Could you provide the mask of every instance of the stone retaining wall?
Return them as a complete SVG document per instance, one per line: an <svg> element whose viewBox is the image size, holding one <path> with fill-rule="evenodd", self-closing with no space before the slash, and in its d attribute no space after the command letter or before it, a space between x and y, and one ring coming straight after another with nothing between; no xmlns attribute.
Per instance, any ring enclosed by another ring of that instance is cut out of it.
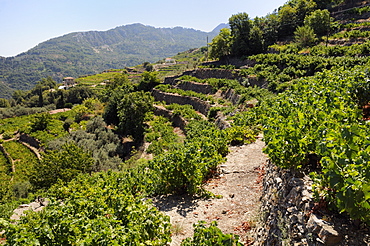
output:
<svg viewBox="0 0 370 246"><path fill-rule="evenodd" d="M37 149L40 149L40 142L34 138L26 134L22 133L21 133L19 137L19 140L22 142L26 143L31 146Z"/></svg>
<svg viewBox="0 0 370 246"><path fill-rule="evenodd" d="M235 70L222 69L202 68L198 68L192 72L191 76L195 77L199 79L207 79L211 78L226 79L239 79L241 78Z"/></svg>
<svg viewBox="0 0 370 246"><path fill-rule="evenodd" d="M265 175L261 200L261 220L254 233L256 242L252 245L277 246L282 246L289 245L300 246L305 245L320 246L327 245L331 246L340 245L349 245L353 246L370 245L369 227L356 225L356 221L351 221L348 217L328 211L326 215L317 210L317 202L315 205L312 193L312 181L309 176L305 175L296 171L282 169L277 167L270 162L266 167L266 175Z"/></svg>
<svg viewBox="0 0 370 246"><path fill-rule="evenodd" d="M175 103L177 104L184 105L188 104L192 106L197 111L198 111L204 115L207 115L209 110L211 106L211 104L207 102L195 97L183 96L176 94L163 92L159 90L155 89L152 90L152 95L153 95L156 101L164 101L169 104Z"/></svg>
<svg viewBox="0 0 370 246"><path fill-rule="evenodd" d="M207 79L211 78L226 79L241 79L242 77L238 75L239 74L234 71L236 70L221 69L203 68L199 68L195 70L191 70L183 72L183 74L176 76L170 77L166 77L164 81L164 83L169 84L175 84L176 82L175 80L185 75L191 76L200 79Z"/></svg>
<svg viewBox="0 0 370 246"><path fill-rule="evenodd" d="M165 108L160 106L154 105L154 114L157 115L165 117L171 121L174 127L178 127L183 131L185 131L185 128L188 122L182 117L178 115L173 115L173 113L169 110Z"/></svg>
<svg viewBox="0 0 370 246"><path fill-rule="evenodd" d="M177 88L187 91L193 91L198 93L207 94L214 94L216 90L210 85L205 83L201 83L186 81L182 81L174 80L177 82L175 86Z"/></svg>
<svg viewBox="0 0 370 246"><path fill-rule="evenodd" d="M234 105L238 104L238 103L240 99L240 95L239 95L232 89L227 89L227 90L222 92L221 95L223 98L229 101Z"/></svg>

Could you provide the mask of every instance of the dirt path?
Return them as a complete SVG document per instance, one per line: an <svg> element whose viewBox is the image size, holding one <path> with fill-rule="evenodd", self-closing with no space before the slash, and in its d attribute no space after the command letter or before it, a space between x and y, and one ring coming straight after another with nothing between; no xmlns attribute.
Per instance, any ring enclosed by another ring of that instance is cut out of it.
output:
<svg viewBox="0 0 370 246"><path fill-rule="evenodd" d="M171 217L171 223L173 226L173 234L171 246L179 245L183 239L192 236L193 232L193 224L201 220L208 222L216 220L220 229L225 233L232 233L240 235L240 241L246 243L249 239L248 230L254 226L258 212L260 192L260 185L259 181L261 170L267 161L267 157L262 152L264 144L259 138L256 142L252 144L229 148L231 151L227 157L227 162L221 165L221 177L210 181L206 184L206 189L217 195L222 195L221 199L193 199L192 197L175 195L159 199L154 204L162 211Z"/></svg>

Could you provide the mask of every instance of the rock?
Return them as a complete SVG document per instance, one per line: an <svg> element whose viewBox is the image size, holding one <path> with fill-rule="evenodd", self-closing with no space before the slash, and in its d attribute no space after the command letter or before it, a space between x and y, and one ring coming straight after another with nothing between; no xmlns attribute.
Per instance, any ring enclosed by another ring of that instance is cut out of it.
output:
<svg viewBox="0 0 370 246"><path fill-rule="evenodd" d="M336 245L341 242L342 238L342 236L334 229L332 225L316 216L315 214L311 214L310 218L307 223L307 227L310 232L318 234L319 237L325 245L333 246Z"/></svg>
<svg viewBox="0 0 370 246"><path fill-rule="evenodd" d="M28 210L34 211L37 212L41 211L44 207L48 205L49 201L50 200L47 200L43 199L42 202L38 200L29 204L24 204L20 205L14 210L12 216L9 218L12 220L19 220L21 216L24 216L25 214L24 212Z"/></svg>
<svg viewBox="0 0 370 246"><path fill-rule="evenodd" d="M307 228L310 232L315 233L319 233L324 223L323 224L323 220L319 219L315 214L311 214L309 219L307 223Z"/></svg>
<svg viewBox="0 0 370 246"><path fill-rule="evenodd" d="M318 235L320 238L325 244L325 245L332 246L338 245L341 241L342 240L342 236L331 226L323 224L325 225L323 226L318 234Z"/></svg>

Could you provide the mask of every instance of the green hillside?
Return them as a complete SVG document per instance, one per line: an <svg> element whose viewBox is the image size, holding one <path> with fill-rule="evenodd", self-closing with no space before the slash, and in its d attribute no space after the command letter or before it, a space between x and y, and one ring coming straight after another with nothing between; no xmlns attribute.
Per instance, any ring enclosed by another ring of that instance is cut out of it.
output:
<svg viewBox="0 0 370 246"><path fill-rule="evenodd" d="M291 179L284 180L274 177L277 186L266 184L274 190L268 197L272 204L271 212L280 198L285 200L281 211L275 211L280 219L263 224L276 245L322 245L336 245L324 242L328 237L315 229L307 234L304 228L289 238L289 228L307 223L312 214L320 214L325 225L333 224L336 217L340 217L340 245L351 245L348 239L361 235L359 245L369 242L370 220L370 109L370 43L367 29L370 24L369 1L290 0L273 13L261 18L250 19L247 13L238 13L229 18L229 28L221 29L209 46L178 53L173 56L177 64L145 63L132 67L123 66L97 74L85 76L76 70L78 86L65 90L57 89L56 82L50 77L39 80L32 89L14 94L11 99L0 101L4 105L0 110L0 233L0 240L6 245L168 245L174 233L174 222L152 204L152 200L170 196L182 197L182 204L189 197L206 198L209 202L220 197L204 188L209 180L218 180L217 185L222 185L222 172L218 169L225 161L232 147L253 143L263 133L264 151L271 161L271 168L285 176L291 173ZM208 219L209 227L201 222L195 226L195 237L186 239L180 245L253 245L253 237L243 242L239 241L238 233L247 234L256 221L238 221L249 227L239 232L233 224L235 234L223 234L212 221L222 221L217 217ZM130 34L118 28L110 31L115 35L94 32L65 35L66 39L81 42L87 55L100 55L103 63L103 55L122 48L117 42L118 38ZM8 218L18 204L34 201L36 197L46 197L50 202L42 212L30 212L25 218L15 223ZM298 183L304 179L305 186L312 187L312 196L302 207L291 199L302 192ZM37 141L36 152L41 155L38 159L26 145L21 145L23 134ZM228 202L233 203L232 186L225 196ZM256 171L262 181L267 165ZM291 217L288 210L300 212L300 219ZM199 218L191 209L184 211L184 215ZM265 188L253 180L256 193ZM290 186L295 193L285 193L282 186ZM132 48L131 52L140 56L142 49ZM275 223L280 232L268 231ZM150 50L151 44L145 41L142 48ZM73 61L77 64L84 58L76 56ZM232 215L220 208L219 214ZM43 57L43 53L34 53L33 57ZM154 41L152 49L160 50ZM269 211L259 217L269 217ZM152 28L139 25L139 29ZM29 168L25 165L30 157ZM245 154L244 158L254 158Z"/></svg>
<svg viewBox="0 0 370 246"><path fill-rule="evenodd" d="M42 78L49 76L59 82L66 76L71 76L75 77L87 74L94 74L109 69L116 69L140 64L144 62L154 62L182 51L192 48L197 48L206 45L207 40L207 36L211 39L218 33L219 27L209 33L181 27L169 28L156 28L139 24L134 24L130 25L122 26L106 31L96 31L72 33L43 42L26 52L13 57L0 57L0 97L9 97L12 90L25 90L29 89L38 81Z"/></svg>

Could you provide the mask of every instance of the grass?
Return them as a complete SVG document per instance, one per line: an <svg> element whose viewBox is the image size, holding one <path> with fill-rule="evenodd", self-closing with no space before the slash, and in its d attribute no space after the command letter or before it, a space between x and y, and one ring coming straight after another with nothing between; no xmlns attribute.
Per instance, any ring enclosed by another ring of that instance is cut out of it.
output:
<svg viewBox="0 0 370 246"><path fill-rule="evenodd" d="M5 156L3 152L1 150L0 153L0 173L3 173L8 174L11 169L9 161Z"/></svg>
<svg viewBox="0 0 370 246"><path fill-rule="evenodd" d="M38 160L34 153L25 146L22 144L16 141L7 141L3 143L3 146L6 151L15 162L15 164L14 162L15 168L14 181L20 181L27 180L31 173L33 169L33 167L38 161Z"/></svg>
<svg viewBox="0 0 370 246"><path fill-rule="evenodd" d="M185 233L185 229L183 225L183 223L177 222L175 222L175 223L171 225L171 233L174 235L178 235L183 234Z"/></svg>
<svg viewBox="0 0 370 246"><path fill-rule="evenodd" d="M104 72L106 73L102 73L88 76L84 77L79 77L81 78L76 79L76 82L81 85L89 86L93 86L93 85L97 86L109 80L111 80L116 76L121 74L121 72Z"/></svg>

